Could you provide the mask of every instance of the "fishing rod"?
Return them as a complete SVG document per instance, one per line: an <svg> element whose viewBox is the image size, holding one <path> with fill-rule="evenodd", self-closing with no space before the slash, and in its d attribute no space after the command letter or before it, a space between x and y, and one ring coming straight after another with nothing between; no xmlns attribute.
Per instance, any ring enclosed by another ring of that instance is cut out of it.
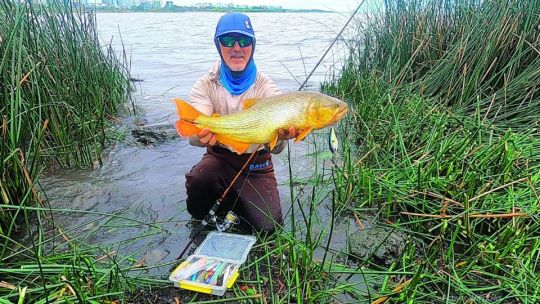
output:
<svg viewBox="0 0 540 304"><path fill-rule="evenodd" d="M226 189L220 198L218 198L206 216L202 221L198 229L194 234L184 248L180 254L176 259L177 260L181 259L189 247L194 241L195 239L209 223L216 220L216 214L221 204L226 196L227 195L238 178L245 169L247 165L253 158L258 152L259 146L256 152L252 153ZM299 88L298 91L302 90L315 71L324 59L327 54L341 35L350 22L354 17L361 7L366 0L363 0L358 6L351 16L327 49L310 73L306 78ZM290 149L288 144L289 160L290 163ZM232 218L227 219L232 221Z"/></svg>

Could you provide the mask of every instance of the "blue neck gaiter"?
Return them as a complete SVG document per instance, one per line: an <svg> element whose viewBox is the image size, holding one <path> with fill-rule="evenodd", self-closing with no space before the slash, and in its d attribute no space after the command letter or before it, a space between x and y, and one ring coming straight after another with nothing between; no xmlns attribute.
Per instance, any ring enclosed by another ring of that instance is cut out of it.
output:
<svg viewBox="0 0 540 304"><path fill-rule="evenodd" d="M253 58L251 58L243 71L239 72L231 71L229 67L224 63L223 59L221 60L220 77L220 81L223 86L233 95L239 95L243 93L251 87L255 82L257 74L257 69L255 64Z"/></svg>

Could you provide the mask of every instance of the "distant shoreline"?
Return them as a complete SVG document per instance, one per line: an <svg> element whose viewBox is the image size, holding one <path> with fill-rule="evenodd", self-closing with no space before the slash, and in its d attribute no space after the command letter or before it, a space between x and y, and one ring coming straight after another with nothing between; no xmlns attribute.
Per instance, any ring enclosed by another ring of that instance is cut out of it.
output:
<svg viewBox="0 0 540 304"><path fill-rule="evenodd" d="M257 9L192 9L148 9L144 10L140 9L125 9L107 8L90 6L86 6L86 9L94 10L97 13L176 13L199 12L206 12L225 13L233 11L237 12L250 13L262 13L260 12L269 13L335 13L337 12L315 9L283 9L279 10Z"/></svg>

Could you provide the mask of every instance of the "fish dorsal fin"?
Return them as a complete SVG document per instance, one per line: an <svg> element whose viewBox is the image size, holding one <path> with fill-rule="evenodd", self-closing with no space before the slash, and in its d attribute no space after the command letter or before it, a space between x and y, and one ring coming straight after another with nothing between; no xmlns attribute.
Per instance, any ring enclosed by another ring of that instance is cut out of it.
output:
<svg viewBox="0 0 540 304"><path fill-rule="evenodd" d="M260 98L249 98L251 99L247 99L242 102L243 106L243 110L249 109L250 108L259 101Z"/></svg>
<svg viewBox="0 0 540 304"><path fill-rule="evenodd" d="M219 142L228 146L238 154L242 154L243 153L248 149L250 145L249 143L241 142L221 134L216 134L216 140Z"/></svg>
<svg viewBox="0 0 540 304"><path fill-rule="evenodd" d="M297 136L296 137L294 143L296 143L305 138L313 129L312 127L309 127L305 129Z"/></svg>
<svg viewBox="0 0 540 304"><path fill-rule="evenodd" d="M270 150L273 150L277 143L279 133L277 132L276 132L274 137L269 144Z"/></svg>

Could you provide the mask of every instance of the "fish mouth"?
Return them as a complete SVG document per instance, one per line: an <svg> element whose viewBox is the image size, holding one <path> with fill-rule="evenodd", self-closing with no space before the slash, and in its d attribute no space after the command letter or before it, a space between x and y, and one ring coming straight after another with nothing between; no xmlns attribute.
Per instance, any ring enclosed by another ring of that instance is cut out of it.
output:
<svg viewBox="0 0 540 304"><path fill-rule="evenodd" d="M348 107L344 106L339 108L334 117L336 122L342 119L348 111Z"/></svg>

